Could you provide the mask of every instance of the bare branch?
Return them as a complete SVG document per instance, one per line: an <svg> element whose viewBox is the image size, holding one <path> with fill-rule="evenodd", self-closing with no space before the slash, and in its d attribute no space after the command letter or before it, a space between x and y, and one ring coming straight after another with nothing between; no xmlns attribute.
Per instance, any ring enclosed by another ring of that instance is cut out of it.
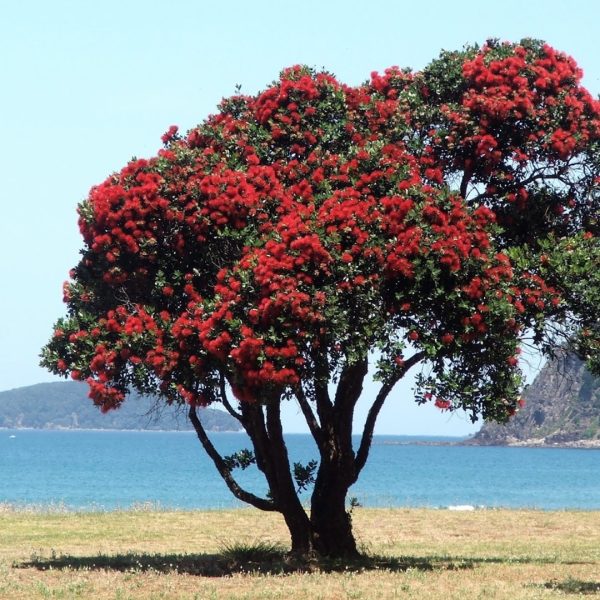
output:
<svg viewBox="0 0 600 600"><path fill-rule="evenodd" d="M468 185L470 181L472 174L469 170L465 170L460 184L460 195L466 200L468 193Z"/></svg>
<svg viewBox="0 0 600 600"><path fill-rule="evenodd" d="M312 435L316 442L318 447L321 448L323 441L323 436L321 428L317 419L301 386L296 386L295 395Z"/></svg>
<svg viewBox="0 0 600 600"><path fill-rule="evenodd" d="M328 388L329 378L329 368L326 354L322 351L318 350L313 358L315 366L315 376L314 380L315 392L315 398L317 407L317 411L321 425L328 421L333 407L329 394Z"/></svg>
<svg viewBox="0 0 600 600"><path fill-rule="evenodd" d="M236 419L241 423L244 424L244 419L241 413L237 412L233 407L229 401L228 396L226 392L225 379L224 375L221 372L220 379L220 387L221 401L223 405L229 414Z"/></svg>
<svg viewBox="0 0 600 600"><path fill-rule="evenodd" d="M257 402L253 403L242 402L241 407L243 418L243 424L246 431L252 442L257 463L257 467L265 476L272 494L277 488L277 479L275 471L274 462L271 452L271 445L268 434L266 429L263 405Z"/></svg>
<svg viewBox="0 0 600 600"><path fill-rule="evenodd" d="M311 526L307 514L300 501L293 476L290 467L289 457L283 434L281 419L281 409L280 398L274 398L266 402L266 422L270 446L270 451L276 485L271 487L274 500L283 508L282 513L288 525L294 523L305 531Z"/></svg>
<svg viewBox="0 0 600 600"><path fill-rule="evenodd" d="M206 452L212 460L221 476L234 496L240 500L249 504L261 510L268 511L275 511L279 509L273 501L259 497L241 488L232 475L221 456L215 448L208 437L198 417L195 407L191 406L188 413L190 420L203 447Z"/></svg>
<svg viewBox="0 0 600 600"><path fill-rule="evenodd" d="M340 377L339 383L337 387L335 399L335 408L339 410L353 407L358 400L362 391L362 386L365 377L368 371L368 357L364 357L354 363L345 366Z"/></svg>
<svg viewBox="0 0 600 600"><path fill-rule="evenodd" d="M368 413L364 427L360 445L356 455L354 482L366 463L370 449L375 425L380 411L389 394L397 382L415 365L424 359L426 354L423 350L413 355L403 363L402 368L398 369L390 379L384 383L376 397Z"/></svg>
<svg viewBox="0 0 600 600"><path fill-rule="evenodd" d="M524 179L514 183L513 188L518 186L521 187L539 180L557 180L567 185L571 183L563 178L563 177L569 165L565 165L556 172L549 174L546 172L547 166L541 166L532 170L530 175ZM491 195L487 192L482 192L472 199L472 202L476 202ZM461 183L461 195L463 189Z"/></svg>

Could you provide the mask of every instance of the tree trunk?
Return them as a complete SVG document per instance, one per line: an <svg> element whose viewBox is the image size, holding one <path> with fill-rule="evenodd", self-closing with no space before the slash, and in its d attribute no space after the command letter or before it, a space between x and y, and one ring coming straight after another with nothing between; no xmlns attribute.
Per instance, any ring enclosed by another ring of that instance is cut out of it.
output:
<svg viewBox="0 0 600 600"><path fill-rule="evenodd" d="M345 503L347 488L344 484L338 487L328 484L323 492L313 496L311 507L311 516L312 542L314 550L320 555L335 558L353 558L359 555L352 529L351 517L346 509Z"/></svg>
<svg viewBox="0 0 600 600"><path fill-rule="evenodd" d="M323 455L316 478L311 498L310 519L297 500L297 495L280 494L279 509L283 515L291 535L293 553L306 556L313 555L344 559L357 557L359 555L353 534L351 518L346 509L346 497L354 471L354 454L351 448L336 442L335 438L330 438L328 446L328 452Z"/></svg>
<svg viewBox="0 0 600 600"><path fill-rule="evenodd" d="M257 466L267 479L270 495L266 498L260 498L241 488L231 473L231 469L212 445L198 418L194 407L190 407L190 418L204 447L234 495L260 509L281 512L291 537L291 552L299 557L324 556L332 558L347 559L358 556L351 520L345 505L348 488L356 478L355 456L352 446L351 430L353 409L352 401L349 410L344 410L344 396L339 405L322 414L325 427L318 427L318 445L321 459L311 499L310 518L301 503L290 467L290 462L282 430L279 398L268 399L263 405L242 405L240 419L252 442ZM352 373L343 375L343 384L347 389L353 381ZM353 396L359 395L357 390L353 390Z"/></svg>
<svg viewBox="0 0 600 600"><path fill-rule="evenodd" d="M336 489L328 483L319 494L313 496L311 504L311 515L309 521L304 512L304 518L296 514L292 506L288 507L282 506L281 511L291 536L291 549L293 554L304 557L315 555L333 558L351 558L359 556L352 530L352 524L350 516L346 510L345 503L347 489L344 485Z"/></svg>
<svg viewBox="0 0 600 600"><path fill-rule="evenodd" d="M282 506L281 511L290 534L291 542L291 553L300 556L307 556L311 554L314 549L309 519L303 509L299 513L295 506Z"/></svg>
<svg viewBox="0 0 600 600"><path fill-rule="evenodd" d="M352 530L352 524L350 516L346 509L346 497L354 472L354 453L349 445L336 443L335 438L330 438L328 446L330 451L324 455L318 472L311 500L311 513L310 518L314 550L320 555L338 558L346 558L359 556Z"/></svg>
<svg viewBox="0 0 600 600"><path fill-rule="evenodd" d="M363 381L368 369L368 362L366 358L345 367L340 377L333 406L329 409L321 411L321 426L322 438L320 448L321 460L311 500L311 513L310 517L313 546L317 554L334 558L353 558L359 555L353 533L351 518L346 509L346 498L349 487L356 480L356 468L355 455L352 444L352 425L355 404L361 394Z"/></svg>

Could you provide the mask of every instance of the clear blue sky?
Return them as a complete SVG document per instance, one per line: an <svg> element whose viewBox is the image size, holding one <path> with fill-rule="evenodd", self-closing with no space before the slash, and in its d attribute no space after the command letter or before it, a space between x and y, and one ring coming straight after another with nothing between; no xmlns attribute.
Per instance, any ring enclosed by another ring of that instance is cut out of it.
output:
<svg viewBox="0 0 600 600"><path fill-rule="evenodd" d="M173 123L185 131L213 112L221 97L232 94L237 83L245 93L254 93L273 80L283 67L299 63L326 68L348 84L358 84L372 72L395 64L420 69L443 49L454 49L492 37L514 41L526 36L540 38L575 57L585 72L584 83L595 96L600 90L600 55L598 48L600 9L596 1L527 0L430 2L310 0L294 3L260 0L200 1L56 0L52 2L25 0L4 3L0 23L0 134L0 200L2 211L0 222L0 391L54 379L38 366L38 352L51 333L53 321L64 312L60 291L69 269L77 263L80 245L75 208L91 187L134 156L151 156L160 146L160 135ZM378 433L461 435L475 430L462 415L441 415L435 408L413 406L408 383L398 387L381 416ZM303 430L296 409L290 405L285 421L287 431Z"/></svg>

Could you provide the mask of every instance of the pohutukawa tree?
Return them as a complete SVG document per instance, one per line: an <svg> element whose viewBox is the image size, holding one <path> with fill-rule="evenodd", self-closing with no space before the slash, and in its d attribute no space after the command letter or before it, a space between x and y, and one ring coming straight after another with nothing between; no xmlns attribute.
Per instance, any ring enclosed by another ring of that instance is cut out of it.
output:
<svg viewBox="0 0 600 600"><path fill-rule="evenodd" d="M579 84L582 74L573 59L536 40L516 44L489 42L457 52L444 52L420 73L393 67L354 88L343 84L330 74L295 65L257 96L236 95L222 102L217 113L183 136L171 127L156 158L132 161L95 188L79 207L79 222L84 241L83 256L63 288L69 316L58 321L52 338L43 351L43 364L53 372L89 383L91 400L103 411L118 408L131 388L189 406L189 416L203 446L234 496L260 509L281 512L290 532L293 552L349 557L357 552L345 497L366 463L378 414L399 380L417 366L416 402L432 402L442 410L465 409L471 416L504 421L519 408L519 350L526 343L547 354L566 345L600 372L600 246L598 237L600 153L600 104ZM220 403L244 427L254 448L226 458L217 453L197 416L197 407ZM282 402L297 402L318 448L318 462L290 464L280 417ZM379 383L357 446L351 441L354 411L369 369ZM262 497L239 486L234 469L251 464L263 472L269 493ZM301 504L299 490L312 486L309 512Z"/></svg>

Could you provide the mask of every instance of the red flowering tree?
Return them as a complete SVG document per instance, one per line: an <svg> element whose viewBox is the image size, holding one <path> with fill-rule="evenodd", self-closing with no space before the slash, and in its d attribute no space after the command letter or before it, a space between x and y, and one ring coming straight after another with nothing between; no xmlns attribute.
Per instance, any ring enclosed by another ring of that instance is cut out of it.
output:
<svg viewBox="0 0 600 600"><path fill-rule="evenodd" d="M600 246L598 242L600 106L580 84L581 72L572 59L539 42L526 40L518 44L496 43L445 53L418 74L392 67L359 87L344 86L329 74L294 66L260 94L224 99L217 113L182 137L174 126L162 137L165 147L149 160L134 160L94 189L78 209L85 249L64 290L69 316L58 321L53 337L43 351L43 364L55 373L89 382L91 399L104 411L119 407L130 388L157 395L172 403L186 403L199 439L234 496L260 509L281 512L290 530L293 551L345 557L357 553L345 502L348 490L365 467L378 414L396 384L409 370L420 367L415 395L418 402L433 402L442 410L466 409L474 418L505 420L519 408L519 348L528 342L547 354L566 343L599 370ZM225 458L217 452L197 417L196 407L219 403L244 426L254 448ZM318 461L290 465L280 418L281 402L298 402L318 449ZM379 384L357 447L352 442L353 413L370 367ZM264 474L269 492L262 498L238 485L234 472L253 464ZM308 513L301 503L298 491L313 487Z"/></svg>

